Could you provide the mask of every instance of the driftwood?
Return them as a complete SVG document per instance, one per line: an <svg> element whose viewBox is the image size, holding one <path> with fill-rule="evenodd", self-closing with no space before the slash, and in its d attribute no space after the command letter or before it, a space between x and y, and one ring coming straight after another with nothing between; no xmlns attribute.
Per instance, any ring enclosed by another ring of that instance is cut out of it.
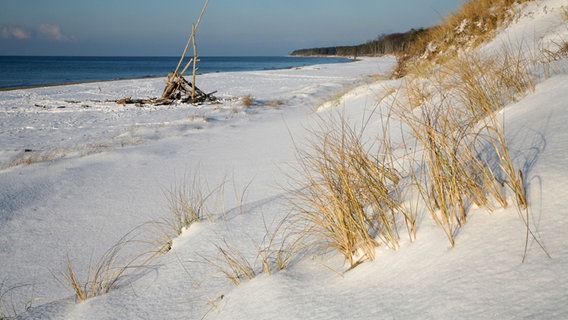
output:
<svg viewBox="0 0 568 320"><path fill-rule="evenodd" d="M169 105L173 103L173 101L168 99L155 98L141 99L134 99L131 97L127 97L118 100L114 100L117 104L121 104L124 105L129 104L133 104L139 107L141 107L145 104L152 105Z"/></svg>
<svg viewBox="0 0 568 320"><path fill-rule="evenodd" d="M205 93L197 88L195 88L196 95L193 99L190 94L182 95L178 92L174 92L174 96L165 98L158 98L136 99L131 98L133 97L128 97L112 101L122 105L131 104L141 107L144 105L152 105L156 106L163 105L171 105L176 103L180 103L201 104L207 102L215 102L219 101L218 98L213 95L216 91L209 93Z"/></svg>
<svg viewBox="0 0 568 320"><path fill-rule="evenodd" d="M170 105L176 103L181 103L200 104L208 102L216 102L220 100L213 95L218 91L214 91L210 93L205 93L196 86L186 80L182 75L174 73L170 73L167 78L166 82L166 86L162 95L161 98L135 99L128 97L116 100L110 100L119 104L134 104L140 107L145 104L148 105Z"/></svg>
<svg viewBox="0 0 568 320"><path fill-rule="evenodd" d="M135 104L140 107L143 104L164 105L171 104L175 102L199 104L209 101L214 102L219 100L212 95L217 91L210 93L206 93L201 90L195 85L196 79L198 57L197 52L196 38L195 36L197 28L207 7L209 0L205 0L202 10L196 23L192 25L191 33L175 70L167 75L166 81L166 86L162 94L161 98L143 99L133 99L130 97L115 101L120 104ZM180 68L186 56L190 44L193 44L193 56L180 72ZM184 77L184 74L191 65L192 67L192 81L188 82Z"/></svg>
<svg viewBox="0 0 568 320"><path fill-rule="evenodd" d="M191 33L176 68L174 72L168 74L166 82L166 86L162 95L162 99L180 99L194 103L200 103L209 99L211 94L206 94L197 88L195 84L196 80L197 64L199 60L197 53L196 36L196 32L208 4L209 0L206 0L196 23L192 25ZM179 72L182 63L186 56L190 44L193 44L193 56L182 70ZM186 71L192 65L192 82L188 82L183 76Z"/></svg>
<svg viewBox="0 0 568 320"><path fill-rule="evenodd" d="M216 92L209 93L205 93L192 83L187 81L181 74L175 72L168 74L166 82L166 86L164 90L161 98L164 99L174 100L178 100L184 103L203 103L207 101L217 101L217 98L212 95Z"/></svg>

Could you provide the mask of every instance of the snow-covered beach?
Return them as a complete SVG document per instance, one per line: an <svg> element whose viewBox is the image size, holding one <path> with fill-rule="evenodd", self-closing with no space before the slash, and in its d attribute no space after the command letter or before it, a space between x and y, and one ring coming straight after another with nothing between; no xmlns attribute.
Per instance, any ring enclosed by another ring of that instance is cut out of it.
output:
<svg viewBox="0 0 568 320"><path fill-rule="evenodd" d="M380 110L405 79L387 80L396 63L395 57L364 58L352 63L321 65L283 70L207 74L198 77L198 87L223 99L220 104L156 106L121 105L110 101L126 97L145 98L159 96L164 87L163 79L126 80L0 92L0 290L3 313L19 312L23 319L377 319L559 319L568 317L568 235L568 219L564 201L568 196L568 134L567 63L566 56L543 70L533 91L501 112L513 155L525 163L531 207L530 224L546 252L530 239L526 261L522 263L526 229L514 206L489 213L479 208L472 208L453 248L426 212L419 219L416 242L401 239L400 250L378 247L375 261L367 261L347 272L343 257L335 252L297 256L288 268L270 275L262 272L259 250L267 236L292 211L287 194L298 150L312 137L310 130L331 115L342 115L356 127L368 121L369 137L381 134ZM168 191L196 182L211 194L209 219L195 223L172 241L170 250L157 256L109 293L78 303L64 275L70 261L81 279L100 257L127 234L138 240L127 244L119 257L133 256L163 241L163 222L169 218ZM561 16L567 5L558 0L528 2L519 18L480 51L497 51L504 43L531 48L552 47L556 40L568 38L568 24ZM258 276L235 286L208 261L219 255L216 246L224 243L236 248L247 258Z"/></svg>
<svg viewBox="0 0 568 320"><path fill-rule="evenodd" d="M199 77L199 86L209 91L217 90L220 98L237 98L218 104L139 107L104 101L124 97L147 97L160 95L164 79L130 80L2 92L3 117L2 140L2 160L3 230L4 266L10 269L2 272L10 277L4 282L7 287L32 284L29 293L49 300L69 297L69 291L53 276L64 270L67 253L79 268L87 268L90 259L81 260L94 254L101 254L134 228L149 221L162 221L168 214L164 191L176 183L183 183L184 176L197 172L211 185L230 179L239 194L250 183L245 200L250 203L265 202L283 192L278 187L278 177L282 178L282 167L294 159L294 149L289 131L302 132L301 124L331 95L371 80L364 75L385 73L393 66L394 58L367 60L346 64L316 66L287 70L203 75ZM13 165L15 160L36 155L33 165ZM236 206L238 200L231 189L228 198L227 211ZM238 98L251 94L256 102L246 107ZM29 248L18 253L13 248ZM275 220L275 216L270 213L268 219ZM160 237L150 233L148 237Z"/></svg>

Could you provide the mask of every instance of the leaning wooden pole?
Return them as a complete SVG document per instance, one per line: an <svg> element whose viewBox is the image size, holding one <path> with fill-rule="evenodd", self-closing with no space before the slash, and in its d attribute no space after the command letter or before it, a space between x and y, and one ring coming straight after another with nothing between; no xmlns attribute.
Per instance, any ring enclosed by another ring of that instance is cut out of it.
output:
<svg viewBox="0 0 568 320"><path fill-rule="evenodd" d="M207 7L209 0L205 0L203 7L199 15L196 23L192 25L191 33L187 41L182 54L173 73L168 74L166 81L166 87L162 95L162 99L166 99L181 100L185 102L190 101L194 103L197 101L202 102L208 99L215 99L211 94L206 94L197 88L195 82L196 82L197 64L199 58L197 53L196 34L199 25ZM193 56L185 66L180 70L188 52L190 44L193 44ZM188 82L183 76L190 66L192 66L192 81Z"/></svg>
<svg viewBox="0 0 568 320"><path fill-rule="evenodd" d="M203 15L208 5L209 0L206 0L196 23L194 27L192 27L192 30L180 59L174 72L176 75L182 63L186 56L187 51L191 42L196 40L195 39L195 33L199 25ZM185 70L190 63L193 63L190 61L184 69ZM183 71L181 74L183 75Z"/></svg>
<svg viewBox="0 0 568 320"><path fill-rule="evenodd" d="M183 70L181 71L180 75L184 75L187 70L191 64L192 65L195 66L198 59L196 52L196 40L195 36L194 36L192 40L193 48L194 53L193 56L185 66ZM195 31L196 28L194 24L192 24L193 35L195 35Z"/></svg>
<svg viewBox="0 0 568 320"><path fill-rule="evenodd" d="M192 31L190 37L190 41L193 41L194 47L195 45L195 35L203 15L207 7L209 0L206 0L196 23L192 27ZM184 55L183 55L181 60L180 61L184 59L187 50L187 46L186 45L186 50L184 50ZM184 69L185 70L192 63L190 60ZM196 62L194 59L193 63L195 64ZM189 44L189 42L188 41L188 46ZM183 71L182 74L183 76Z"/></svg>
<svg viewBox="0 0 568 320"><path fill-rule="evenodd" d="M197 66L196 63L198 61L197 50L196 40L194 36L193 43L193 51L194 55L193 60L192 81L192 99L195 99L196 79ZM197 28L194 25L193 29Z"/></svg>
<svg viewBox="0 0 568 320"><path fill-rule="evenodd" d="M196 62L198 62L199 61L197 53L197 48L195 35L196 25L192 24L192 33L193 37L192 41L193 45L193 56L188 63L184 68L180 74L181 77L186 71L189 67L191 65L192 65L192 69L191 96L192 99L195 99L195 88L196 76L197 66Z"/></svg>

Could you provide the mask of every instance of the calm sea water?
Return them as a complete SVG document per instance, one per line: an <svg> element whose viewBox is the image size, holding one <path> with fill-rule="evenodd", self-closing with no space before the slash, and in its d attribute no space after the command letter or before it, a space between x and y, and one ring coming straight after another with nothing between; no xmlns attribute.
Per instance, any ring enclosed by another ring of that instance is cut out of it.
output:
<svg viewBox="0 0 568 320"><path fill-rule="evenodd" d="M80 57L0 56L0 88L9 88L78 82L165 76L174 70L180 57ZM347 59L337 58L302 57L280 56L276 57L201 57L198 66L198 73L248 71L259 70L282 69L317 64L347 62Z"/></svg>

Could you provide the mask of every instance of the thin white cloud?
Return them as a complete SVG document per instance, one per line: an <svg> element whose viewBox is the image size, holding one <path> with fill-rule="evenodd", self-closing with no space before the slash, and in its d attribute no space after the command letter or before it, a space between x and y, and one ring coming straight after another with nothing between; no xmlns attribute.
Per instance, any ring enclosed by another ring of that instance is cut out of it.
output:
<svg viewBox="0 0 568 320"><path fill-rule="evenodd" d="M6 39L16 39L23 40L31 38L31 33L27 30L23 28L15 26L4 25L0 25L0 34L1 38Z"/></svg>
<svg viewBox="0 0 568 320"><path fill-rule="evenodd" d="M74 36L65 35L62 31L60 25L56 24L44 24L39 26L38 30L41 34L49 39L57 41L61 41L61 42L74 40Z"/></svg>

